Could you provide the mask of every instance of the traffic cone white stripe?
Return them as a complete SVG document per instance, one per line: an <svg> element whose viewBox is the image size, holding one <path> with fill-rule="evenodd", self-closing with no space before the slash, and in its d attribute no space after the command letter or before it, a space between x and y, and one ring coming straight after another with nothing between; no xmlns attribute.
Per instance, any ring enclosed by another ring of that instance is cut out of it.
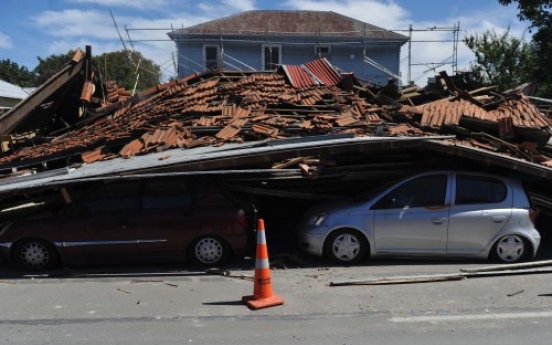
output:
<svg viewBox="0 0 552 345"><path fill-rule="evenodd" d="M261 231L257 231L257 243L258 245L262 245L266 244L266 242L265 231L263 230L259 230Z"/></svg>
<svg viewBox="0 0 552 345"><path fill-rule="evenodd" d="M256 268L263 269L268 269L269 267L269 260L267 259L256 259Z"/></svg>

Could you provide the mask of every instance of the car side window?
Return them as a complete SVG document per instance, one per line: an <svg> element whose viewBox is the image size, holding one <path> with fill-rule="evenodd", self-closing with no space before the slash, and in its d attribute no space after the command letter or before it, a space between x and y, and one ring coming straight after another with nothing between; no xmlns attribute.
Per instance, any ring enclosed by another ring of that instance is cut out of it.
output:
<svg viewBox="0 0 552 345"><path fill-rule="evenodd" d="M146 185L143 201L143 209L149 209L174 208L181 208L190 205L192 201L192 195L185 182L170 180L161 180L149 181Z"/></svg>
<svg viewBox="0 0 552 345"><path fill-rule="evenodd" d="M504 201L507 195L507 187L503 181L494 178L486 177L462 175L457 175L456 180L456 191L455 204L458 205L475 204L498 203Z"/></svg>
<svg viewBox="0 0 552 345"><path fill-rule="evenodd" d="M409 181L395 188L380 199L371 209L384 209L407 208L420 207L441 206L445 204L446 191L447 187L447 174L439 175L424 176Z"/></svg>
<svg viewBox="0 0 552 345"><path fill-rule="evenodd" d="M128 210L134 210L140 208L140 184L134 180L129 182L123 182L104 185L93 193L78 201L76 206L78 207L80 212L96 213L110 212Z"/></svg>

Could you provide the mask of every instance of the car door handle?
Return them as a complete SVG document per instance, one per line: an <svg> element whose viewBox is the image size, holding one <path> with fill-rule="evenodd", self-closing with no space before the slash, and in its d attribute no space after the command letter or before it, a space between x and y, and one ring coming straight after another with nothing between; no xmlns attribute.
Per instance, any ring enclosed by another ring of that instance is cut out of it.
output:
<svg viewBox="0 0 552 345"><path fill-rule="evenodd" d="M116 221L116 223L120 226L122 230L126 230L127 226L128 220L127 218L118 218Z"/></svg>
<svg viewBox="0 0 552 345"><path fill-rule="evenodd" d="M500 216L494 216L493 215L492 220L497 223L501 223L505 221L506 220L506 216L502 216L504 215Z"/></svg>
<svg viewBox="0 0 552 345"><path fill-rule="evenodd" d="M446 218L438 218L436 219L432 219L432 223L435 224L441 224L446 221Z"/></svg>

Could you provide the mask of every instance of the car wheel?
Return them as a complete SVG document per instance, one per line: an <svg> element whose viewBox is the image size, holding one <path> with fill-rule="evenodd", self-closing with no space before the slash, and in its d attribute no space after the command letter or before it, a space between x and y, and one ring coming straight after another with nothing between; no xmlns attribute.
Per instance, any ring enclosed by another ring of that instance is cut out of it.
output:
<svg viewBox="0 0 552 345"><path fill-rule="evenodd" d="M526 242L523 238L517 235L506 235L497 241L494 246L492 254L494 259L499 262L506 263L513 263L521 261L525 258L529 247Z"/></svg>
<svg viewBox="0 0 552 345"><path fill-rule="evenodd" d="M367 241L361 233L355 230L343 229L332 232L326 241L325 246L325 252L332 260L338 263L347 264L357 263L367 254L369 250Z"/></svg>
<svg viewBox="0 0 552 345"><path fill-rule="evenodd" d="M198 265L207 266L212 266L220 264L226 261L230 253L227 244L223 241L215 237L210 236L206 236L197 239L191 244L189 252L191 261Z"/></svg>
<svg viewBox="0 0 552 345"><path fill-rule="evenodd" d="M29 239L19 242L14 249L14 261L21 268L29 270L40 270L50 268L56 266L58 262L57 252L51 244L45 241L38 239Z"/></svg>

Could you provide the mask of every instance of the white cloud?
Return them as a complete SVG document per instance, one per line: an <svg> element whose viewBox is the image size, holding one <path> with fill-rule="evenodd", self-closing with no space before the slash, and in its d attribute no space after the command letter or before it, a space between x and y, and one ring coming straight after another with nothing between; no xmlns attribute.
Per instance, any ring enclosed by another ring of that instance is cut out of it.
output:
<svg viewBox="0 0 552 345"><path fill-rule="evenodd" d="M12 48L13 46L13 42L10 36L0 32L0 48L6 49L8 48Z"/></svg>
<svg viewBox="0 0 552 345"><path fill-rule="evenodd" d="M240 11L247 11L254 10L255 8L255 2L251 0L223 0L222 2L222 6L220 7L224 6Z"/></svg>
<svg viewBox="0 0 552 345"><path fill-rule="evenodd" d="M57 12L51 11L43 12L37 16L31 18L34 23L39 29L44 30L53 37L87 37L108 39L118 37L111 17L108 11L104 12L96 11L85 11L70 9Z"/></svg>
<svg viewBox="0 0 552 345"><path fill-rule="evenodd" d="M127 7L140 9L155 8L160 8L170 5L169 1L165 0L67 0L71 3L86 4L93 4L101 6L110 7Z"/></svg>
<svg viewBox="0 0 552 345"><path fill-rule="evenodd" d="M391 1L383 2L379 0L324 0L320 1L312 0L287 0L283 4L291 9L302 10L308 10L331 11L359 20L375 25L383 27L391 30L403 28L407 26L407 20L410 14L403 8Z"/></svg>

